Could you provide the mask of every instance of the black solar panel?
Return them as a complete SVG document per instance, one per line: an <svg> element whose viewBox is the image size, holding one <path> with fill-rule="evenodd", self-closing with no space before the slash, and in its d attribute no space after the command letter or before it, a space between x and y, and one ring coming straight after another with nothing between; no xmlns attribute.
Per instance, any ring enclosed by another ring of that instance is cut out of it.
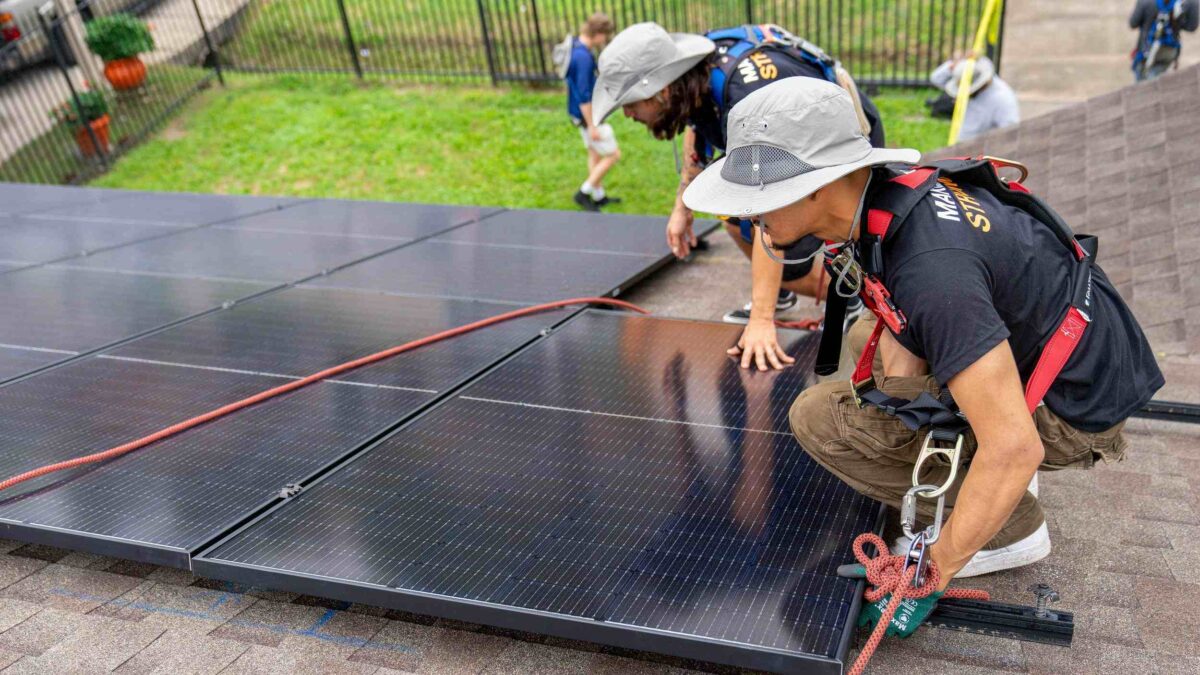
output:
<svg viewBox="0 0 1200 675"><path fill-rule="evenodd" d="M152 223L181 226L191 226L217 223L252 214L300 204L303 200L281 197L261 197L122 191L104 191L98 193L96 198L69 199L60 206L39 210L31 216L64 219L105 220L132 223Z"/></svg>
<svg viewBox="0 0 1200 675"><path fill-rule="evenodd" d="M331 383L321 383L221 419L103 465L46 476L9 490L0 501L0 525L7 525L7 534L104 553L187 567L187 552L222 532L265 503L289 483L298 482L403 418L430 398L428 393ZM44 464L110 448L286 381L263 376L134 362L102 357L87 358L0 389L0 446L0 472L6 477Z"/></svg>
<svg viewBox="0 0 1200 675"><path fill-rule="evenodd" d="M782 415L808 379L816 344L807 336L784 336L800 363L784 373L742 371L722 350L741 330L734 326L625 317L590 311L295 498L193 560L201 574L459 618L762 668L838 672L860 589L835 574L856 534L873 528L878 509L811 461L788 432ZM586 369L562 369L564 353L585 348ZM580 397L543 398L573 390L588 392Z"/></svg>
<svg viewBox="0 0 1200 675"><path fill-rule="evenodd" d="M313 288L288 288L209 315L115 349L114 355L158 361L181 362L204 366L302 376L403 343L511 310L509 306L470 301L399 297L359 291ZM566 316L560 311L508 322L408 353L384 362L339 376L339 380L441 391L495 362Z"/></svg>
<svg viewBox="0 0 1200 675"><path fill-rule="evenodd" d="M39 267L0 275L0 315L9 318L0 322L0 343L19 347L60 350L64 359L74 352L91 350L219 306L226 302L251 295L270 287L255 283L172 278L53 267Z"/></svg>
<svg viewBox="0 0 1200 675"><path fill-rule="evenodd" d="M522 304L529 304L585 295L603 294L625 284L659 262L661 256L650 256L483 246L428 240L346 268L309 284L317 286L368 289L413 296L464 298Z"/></svg>
<svg viewBox="0 0 1200 675"><path fill-rule="evenodd" d="M281 282L292 282L346 264L403 243L393 239L386 239L257 231L220 227L208 227L185 231L172 236L123 246L70 262L74 266L98 269L123 270L198 277L242 279Z"/></svg>
<svg viewBox="0 0 1200 675"><path fill-rule="evenodd" d="M42 367L62 360L71 356L70 352L55 350L34 349L16 346L0 345L0 382L4 381Z"/></svg>
<svg viewBox="0 0 1200 675"><path fill-rule="evenodd" d="M136 224L106 221L57 220L16 216L0 219L0 259L28 261L32 263L43 263L67 257L82 255L92 251L171 233L174 229L152 224Z"/></svg>
<svg viewBox="0 0 1200 675"><path fill-rule="evenodd" d="M345 200L321 200L304 203L284 210L267 212L239 219L227 224L232 227L319 234L338 234L356 236L415 238L432 235L457 225L473 221L502 210L495 208Z"/></svg>
<svg viewBox="0 0 1200 675"><path fill-rule="evenodd" d="M24 214L65 207L94 205L102 201L114 198L125 193L109 190L89 188L26 184L0 182L0 204L3 204L3 214Z"/></svg>
<svg viewBox="0 0 1200 675"><path fill-rule="evenodd" d="M668 252L665 240L665 219L654 217L572 212L527 210L510 210L482 221L459 228L436 239L486 245L514 246L636 254L658 257Z"/></svg>

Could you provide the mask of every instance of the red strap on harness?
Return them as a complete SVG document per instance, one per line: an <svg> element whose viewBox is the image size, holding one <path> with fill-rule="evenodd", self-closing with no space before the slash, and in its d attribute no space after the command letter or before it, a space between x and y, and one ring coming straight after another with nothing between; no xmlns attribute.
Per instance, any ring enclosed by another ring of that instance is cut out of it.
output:
<svg viewBox="0 0 1200 675"><path fill-rule="evenodd" d="M884 326L883 321L877 321L876 325L859 358L852 376L852 385L857 389L859 385L863 384L873 379L873 365L875 356Z"/></svg>
<svg viewBox="0 0 1200 675"><path fill-rule="evenodd" d="M1072 306L1055 332L1043 349L1036 366L1026 386L1025 395L1028 411L1032 414L1079 344L1090 320L1076 308Z"/></svg>

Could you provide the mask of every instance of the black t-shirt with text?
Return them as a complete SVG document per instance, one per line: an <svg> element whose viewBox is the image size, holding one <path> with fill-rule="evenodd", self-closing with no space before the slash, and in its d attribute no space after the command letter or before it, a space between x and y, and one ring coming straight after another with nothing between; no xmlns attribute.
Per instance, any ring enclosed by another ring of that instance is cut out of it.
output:
<svg viewBox="0 0 1200 675"><path fill-rule="evenodd" d="M1076 264L1073 255L1048 227L1020 209L1003 204L984 189L940 177L905 218L891 225L883 244L883 282L908 320L908 328L896 338L906 349L928 362L933 376L943 385L1000 343L1009 340L1023 383L1028 380L1049 337L1055 332L1070 304L1070 274ZM1094 265L1091 321L1080 343L1044 398L1045 405L1075 428L1090 432L1103 431L1122 421L1148 401L1165 382L1140 326L1099 265ZM902 167L875 168L867 203ZM1103 244L1096 259L1103 261Z"/></svg>
<svg viewBox="0 0 1200 675"><path fill-rule="evenodd" d="M760 47L738 57L732 57L718 52L710 56L708 62L712 68L717 68L723 59L734 59L738 65L731 73L726 83L724 110L718 110L711 96L701 109L689 121L697 136L697 148L706 143L714 151L724 152L726 144L726 122L728 111L752 92L781 79L798 76L825 79L823 72L818 66L781 49ZM871 125L870 141L874 147L884 147L884 131L878 111L872 102L860 92L864 113Z"/></svg>

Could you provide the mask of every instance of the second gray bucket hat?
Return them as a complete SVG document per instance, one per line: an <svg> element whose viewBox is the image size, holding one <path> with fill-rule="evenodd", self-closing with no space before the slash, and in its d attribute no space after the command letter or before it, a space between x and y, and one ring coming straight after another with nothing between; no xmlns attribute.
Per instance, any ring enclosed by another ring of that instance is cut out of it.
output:
<svg viewBox="0 0 1200 675"><path fill-rule="evenodd" d="M599 76L593 94L593 123L599 125L618 107L650 98L682 75L715 50L715 44L704 36L682 33L669 33L657 23L646 22L630 26L617 35L601 54L598 64Z"/></svg>

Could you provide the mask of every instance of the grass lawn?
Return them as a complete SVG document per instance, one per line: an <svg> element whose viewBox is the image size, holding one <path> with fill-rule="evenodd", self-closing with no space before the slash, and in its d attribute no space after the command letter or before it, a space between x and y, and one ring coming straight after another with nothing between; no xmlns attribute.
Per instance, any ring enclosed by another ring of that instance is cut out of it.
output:
<svg viewBox="0 0 1200 675"><path fill-rule="evenodd" d="M112 171L92 183L99 186L151 190L333 197L574 210L571 196L585 176L585 156L577 130L568 123L562 91L461 86L403 87L359 83L344 77L234 76L229 90L211 89L195 99L162 133L119 160ZM605 183L610 193L625 200L609 211L664 214L670 209L677 181L671 143L655 141L644 128L617 115L613 122L624 156ZM927 92L895 90L874 97L886 122L890 145L931 149L943 146L949 125L928 118L922 104Z"/></svg>

